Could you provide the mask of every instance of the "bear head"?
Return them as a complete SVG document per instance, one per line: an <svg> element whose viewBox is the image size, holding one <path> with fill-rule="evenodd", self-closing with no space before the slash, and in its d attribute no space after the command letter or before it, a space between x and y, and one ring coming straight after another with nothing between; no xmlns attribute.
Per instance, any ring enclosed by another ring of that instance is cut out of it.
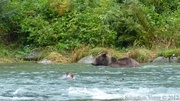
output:
<svg viewBox="0 0 180 101"><path fill-rule="evenodd" d="M97 56L93 62L92 65L97 66L108 66L111 60L110 57L105 54L101 54Z"/></svg>

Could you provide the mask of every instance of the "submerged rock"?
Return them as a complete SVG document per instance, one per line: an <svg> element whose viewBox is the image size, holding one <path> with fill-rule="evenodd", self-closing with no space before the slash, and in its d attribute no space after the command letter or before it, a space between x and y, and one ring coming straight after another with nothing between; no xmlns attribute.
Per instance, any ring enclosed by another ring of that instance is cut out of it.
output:
<svg viewBox="0 0 180 101"><path fill-rule="evenodd" d="M91 55L84 57L77 62L79 63L92 63L93 61L93 56Z"/></svg>
<svg viewBox="0 0 180 101"><path fill-rule="evenodd" d="M171 56L173 57L166 57L168 58L164 57L158 57L152 61L154 62L152 63L180 63L180 57L175 57Z"/></svg>

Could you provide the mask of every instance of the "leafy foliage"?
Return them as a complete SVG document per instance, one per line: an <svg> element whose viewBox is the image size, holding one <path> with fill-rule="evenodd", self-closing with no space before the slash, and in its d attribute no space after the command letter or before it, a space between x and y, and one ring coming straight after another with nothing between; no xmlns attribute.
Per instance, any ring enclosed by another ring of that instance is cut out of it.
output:
<svg viewBox="0 0 180 101"><path fill-rule="evenodd" d="M61 0L58 0L54 1L50 1L44 2L44 6L39 6L32 11L27 9L27 11L25 12L32 13L27 16L21 21L20 26L21 28L19 32L21 36L25 36L27 39L25 43L28 44L34 44L37 46L43 46L54 45L58 48L68 49L72 49L77 46L81 44L89 44L93 46L110 46L114 44L114 40L116 32L110 29L107 17L108 17L108 13L111 9L112 4L106 2L110 2L108 1L100 0L88 1L83 1L76 2L72 0L68 1L69 0L59 1ZM100 7L98 6L101 5Z"/></svg>
<svg viewBox="0 0 180 101"><path fill-rule="evenodd" d="M158 1L152 0L147 1L145 0L131 0L127 1L123 0L125 1L120 3L121 7L122 11L121 9L116 15L118 17L114 20L113 25L115 29L118 33L117 38L116 45L120 46L124 46L133 45L142 47L143 46L149 48L164 47L162 48L177 47L179 46L179 42L177 38L179 38L179 23L180 25L178 16L180 13L176 13L179 12L179 3L177 0L173 1L163 0ZM166 4L170 4L169 6Z"/></svg>
<svg viewBox="0 0 180 101"><path fill-rule="evenodd" d="M62 49L71 50L83 44L88 45L92 47L100 46L101 47L112 47L119 48L133 46L152 48L161 48L180 47L180 9L179 11L180 4L179 0L114 0L22 0L2 0L0 3L0 31L1 35L6 43L10 43L15 41L23 46L32 45L35 47L53 46L57 49Z"/></svg>

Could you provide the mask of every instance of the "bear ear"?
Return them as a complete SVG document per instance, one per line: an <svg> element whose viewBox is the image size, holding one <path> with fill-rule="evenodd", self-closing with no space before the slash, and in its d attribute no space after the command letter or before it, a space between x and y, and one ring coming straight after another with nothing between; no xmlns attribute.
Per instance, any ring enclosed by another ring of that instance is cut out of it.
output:
<svg viewBox="0 0 180 101"><path fill-rule="evenodd" d="M106 53L102 54L101 56L105 58L106 57L107 57Z"/></svg>
<svg viewBox="0 0 180 101"><path fill-rule="evenodd" d="M101 53L96 54L99 55L101 55Z"/></svg>

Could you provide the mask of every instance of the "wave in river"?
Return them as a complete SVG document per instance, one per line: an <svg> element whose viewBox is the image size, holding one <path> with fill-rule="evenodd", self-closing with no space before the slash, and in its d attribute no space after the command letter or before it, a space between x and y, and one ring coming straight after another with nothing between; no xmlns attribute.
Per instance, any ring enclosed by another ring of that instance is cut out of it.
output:
<svg viewBox="0 0 180 101"><path fill-rule="evenodd" d="M67 91L68 91L68 96L69 96L80 99L88 98L95 99L99 99L103 100L108 99L118 99L124 101L135 101L133 100L138 101L158 101L162 100L163 101L176 100L180 100L180 95L176 94L167 94L163 93L159 94L156 94L150 93L154 91L153 89L145 88L133 89L127 88L120 90L124 93L118 92L120 93L113 91L105 91L98 88L89 88L73 87L69 87ZM119 90L118 87L117 90Z"/></svg>
<svg viewBox="0 0 180 101"><path fill-rule="evenodd" d="M117 94L112 94L104 93L106 92L97 88L84 88L74 87L70 87L68 90L68 94L69 96L80 97L80 98L83 97L91 97L93 99L117 99L123 97L121 95Z"/></svg>
<svg viewBox="0 0 180 101"><path fill-rule="evenodd" d="M6 97L0 96L0 100L3 101L1 100L6 101L27 101L27 100L31 101L35 98L33 97Z"/></svg>

